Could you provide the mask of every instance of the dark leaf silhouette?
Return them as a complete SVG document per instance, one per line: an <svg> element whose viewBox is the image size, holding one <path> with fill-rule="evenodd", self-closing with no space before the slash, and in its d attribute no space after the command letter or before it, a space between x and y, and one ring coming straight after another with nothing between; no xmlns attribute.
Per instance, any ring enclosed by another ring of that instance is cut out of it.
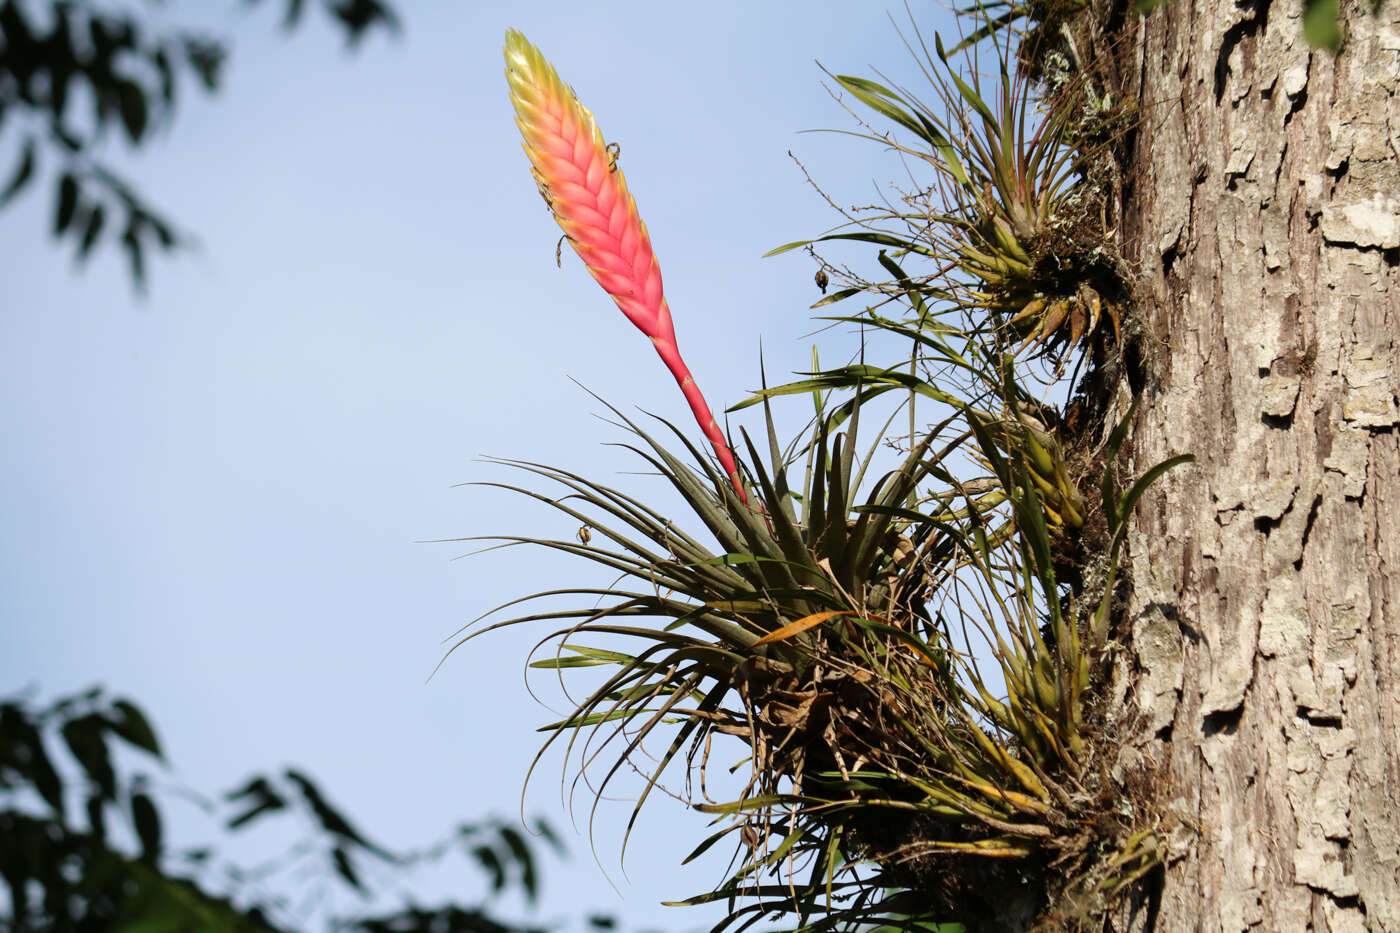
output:
<svg viewBox="0 0 1400 933"><path fill-rule="evenodd" d="M96 713L90 713L64 723L61 733L69 749L103 800L114 800L116 796L116 780L104 734L108 727L106 720Z"/></svg>
<svg viewBox="0 0 1400 933"><path fill-rule="evenodd" d="M162 828L159 814L152 798L144 792L134 792L131 798L131 809L133 822L141 845L142 858L152 862L161 852Z"/></svg>
<svg viewBox="0 0 1400 933"><path fill-rule="evenodd" d="M229 819L226 825L228 829L237 829L268 813L284 809L287 805L285 800L276 792L266 778L258 777L251 780L242 788L228 793L225 799L232 803L240 803L248 808L238 815Z"/></svg>
<svg viewBox="0 0 1400 933"><path fill-rule="evenodd" d="M459 930L474 933L548 933L541 928L502 920L482 905L417 903L409 885L411 869L463 854L459 838L491 838L493 845L484 847L497 866L485 879L494 891L521 888L526 865L533 881L536 860L523 834L494 820L463 825L430 845L399 855L371 842L343 812L329 803L321 785L304 772L290 768L281 779L256 776L218 797L221 803L128 770L125 765L142 757L112 754L118 741L154 756L163 755L150 720L137 705L126 699L111 701L97 688L39 707L21 699L0 701L0 875L7 892L0 896L0 930L74 930L213 931L217 933L261 933L299 929L332 929L417 933ZM224 851L225 836L203 846L171 845L169 808L193 802L217 818L215 825L240 832L238 849L246 853L264 814L280 813L277 846L285 845L285 829L295 829L300 836L282 857L266 851L250 866L231 859ZM374 903L379 913L362 916L330 916L344 898L325 898L328 891L352 892ZM62 810L62 798L82 791L85 815L70 825ZM73 756L50 760L45 741L67 748ZM365 853L380 860L375 872L366 871ZM324 904L314 918L305 911L306 903ZM118 826L135 829L135 853L127 836ZM540 822L539 831L553 839L551 827ZM34 806L40 797L49 805L47 813Z"/></svg>
<svg viewBox="0 0 1400 933"><path fill-rule="evenodd" d="M127 258L130 278L139 292L145 284L149 253L170 253L193 243L165 214L105 165L105 151L112 132L120 133L131 146L142 147L152 139L154 130L174 124L181 84L188 81L208 95L220 90L229 48L224 41L140 10L58 0L29 3L0 0L0 140L9 125L42 128L23 136L19 158L0 192L1 208L32 181L43 156L59 170L51 216L53 237L73 241L80 261L98 246L105 223L115 214L123 232L117 239ZM377 27L397 33L399 21L390 7L375 0L328 0L318 6L353 47ZM301 2L290 0L284 21L290 29L300 21ZM91 101L89 109L72 107L74 99Z"/></svg>
<svg viewBox="0 0 1400 933"><path fill-rule="evenodd" d="M0 207L9 202L32 179L36 161L36 139L31 135L25 140L20 160L11 179L0 193Z"/></svg>
<svg viewBox="0 0 1400 933"><path fill-rule="evenodd" d="M356 829L350 823L339 810L330 805L314 782L300 771L289 769L285 773L286 779L298 788L307 804L323 829L345 841L351 842L387 861L396 861L395 856L379 846L369 841Z"/></svg>
<svg viewBox="0 0 1400 933"><path fill-rule="evenodd" d="M126 699L118 699L111 704L111 714L108 720L113 731L128 743L158 758L163 758L155 732L140 709Z"/></svg>

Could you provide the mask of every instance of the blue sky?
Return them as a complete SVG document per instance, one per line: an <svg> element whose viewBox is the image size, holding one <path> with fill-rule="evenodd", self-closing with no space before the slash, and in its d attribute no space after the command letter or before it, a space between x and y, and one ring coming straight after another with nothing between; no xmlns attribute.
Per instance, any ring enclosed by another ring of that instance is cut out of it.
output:
<svg viewBox="0 0 1400 933"><path fill-rule="evenodd" d="M533 187L507 102L500 45L509 25L536 41L622 149L622 164L657 248L682 350L717 411L757 386L760 340L772 378L807 366L814 267L802 253L760 259L774 245L822 232L839 219L806 183L790 149L841 204L867 204L902 168L876 145L802 130L853 125L824 89L816 60L837 72L910 74L914 68L883 8L861 3L399 3L406 30L397 42L375 35L356 56L319 20L286 38L272 9L210 4L199 15L235 45L224 92L210 101L188 94L172 131L132 159L115 144L111 154L140 189L201 241L198 252L152 263L150 296L133 298L117 251L102 249L82 271L47 235L50 205L46 183L0 213L0 520L7 532L0 546L0 692L38 684L48 695L101 682L151 710L184 782L211 790L284 763L301 765L366 826L396 846L429 840L456 820L517 812L521 783L549 713L528 696L521 676L529 632L474 641L427 681L453 631L493 604L564 581L597 583L588 570L515 549L454 561L467 546L418 542L494 532L569 535L556 518L497 491L455 484L512 478L477 458L489 454L546 461L646 492L659 489L607 442L623 439L574 379L621 407L640 406L686 424L685 404L664 368L571 255L555 268L556 229ZM708 926L714 915L658 906L718 882L723 864L678 867L705 825L677 804L658 800L638 824L622 879L609 811L596 845L622 896L609 891L583 837L570 835L573 860L546 873L544 918L595 909L619 914L631 929ZM562 826L557 758L546 761L525 806ZM913 9L924 27L947 23L943 9L919 3ZM829 360L850 350L850 338L820 336ZM15 160L13 135L0 137L0 167Z"/></svg>

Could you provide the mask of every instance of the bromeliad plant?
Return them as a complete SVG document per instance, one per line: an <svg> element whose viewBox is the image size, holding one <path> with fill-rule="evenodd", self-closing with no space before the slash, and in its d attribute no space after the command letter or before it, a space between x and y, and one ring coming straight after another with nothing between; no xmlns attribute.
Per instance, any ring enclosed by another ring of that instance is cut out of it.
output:
<svg viewBox="0 0 1400 933"><path fill-rule="evenodd" d="M913 142L901 142L888 132L864 134L932 167L933 177L922 190L908 193L886 212L851 217L851 229L777 247L770 255L831 240L858 240L883 246L896 261L911 253L933 260L936 271L921 284L925 294L967 314L969 328L991 327L1010 336L1018 352L1061 354L1077 349L1109 323L1117 340L1124 289L1121 263L1106 241L1102 218L1104 193L1084 176L1086 155L1065 141L1083 103L1075 85L1069 82L1050 97L1038 97L1022 71L1011 73L1012 56L992 29L996 73L989 89L975 62L962 74L936 35L933 54L918 35L922 69L935 94L933 107L909 92L866 78L834 74L837 85L866 107L913 135ZM859 283L818 304L825 304L871 290L867 283ZM895 291L906 292L910 282L896 278Z"/></svg>
<svg viewBox="0 0 1400 933"><path fill-rule="evenodd" d="M680 454L613 408L635 440L627 446L680 496L696 527L663 515L622 491L544 463L500 461L556 488L491 483L543 504L589 531L576 538L493 536L487 546L533 545L582 558L615 576L610 585L555 588L499 606L463 639L520 624L553 623L554 654L531 663L543 669L603 668L602 676L550 732L544 749L562 744L582 768L603 761L594 789L600 799L620 772L637 769L645 780L632 817L675 765L700 778L700 809L715 815L720 827L695 853L733 837L743 858L730 882L694 900L732 899L731 922L745 926L775 912L794 917L803 931L879 923L926 928L930 921L994 922L1015 910L1035 913L1048 878L1065 874L1079 896L1104 897L1156 863L1152 813L1125 798L1100 759L1095 675L1108 630L1117 561L1132 505L1162 466L1120 493L1111 469L1127 420L1109 438L1098 499L1086 503L1046 409L1022 391L998 333L941 324L929 307L936 298L967 308L965 282L941 292L905 277L894 257L884 256L918 321L887 326L912 338L917 352L962 375L941 385L902 371L852 365L761 394L766 434L762 448L742 433L744 459L737 459L681 360L646 228L592 116L534 46L513 30L505 43L511 96L539 190L588 269L671 367L714 451L718 466L665 420ZM992 172L1023 137L988 139L981 164L936 150L966 180L964 222L944 221L945 245L984 286L978 306L1003 315L982 248L1027 255L1057 214L1034 203L1044 190ZM874 469L894 416L866 443L859 430L873 400L898 388L941 405L939 423L911 431L899 461L878 477ZM1063 580L1060 540L1093 512L1106 529L1101 585L1093 592ZM810 433L788 449L780 446L768 396L812 391L816 409ZM726 735L743 747L747 778L734 800L713 801L706 778ZM960 125L900 111L948 150ZM868 82L847 84L889 112L894 93ZM1047 346L1060 337L1041 323L1024 339ZM988 476L962 480L969 462L982 464ZM854 390L836 405L830 391Z"/></svg>
<svg viewBox="0 0 1400 933"><path fill-rule="evenodd" d="M683 461L634 423L623 419L640 441L633 449L680 494L715 546L621 492L545 464L504 461L558 485L558 493L500 484L591 528L591 541L513 537L486 539L501 544L533 544L586 558L620 576L609 588L552 589L537 598L574 597L581 604L534 610L493 622L467 637L518 624L555 621L558 653L531 666L549 669L601 666L614 668L566 718L551 725L545 748L561 742L584 763L615 747L595 790L600 797L620 770L640 765L645 741L666 728L663 750L653 751L638 809L674 760L698 771L704 787L716 736L737 736L747 746L751 778L736 800L698 806L729 820L701 849L734 832L748 844L751 856L722 894L758 896L735 916L771 910L797 894L791 884L763 882L767 870L800 867L814 880L797 899L833 923L846 915L834 890L907 887L954 854L995 860L1032 858L1077 820L1091 795L1081 782L1086 655L1070 617L1060 611L1046 532L1034 486L1026 477L1008 501L1035 534L994 538L946 465L968 434L949 419L861 495L870 455L855 455L861 411L857 404L844 432L833 432L826 412L805 466L800 496L788 485L790 468L770 430L767 465L748 443L754 494L766 515L716 491L717 471L677 432L691 462ZM933 898L922 911L996 911L995 896L979 906L967 900L978 887L965 873L958 889ZM993 647L997 672L984 674L972 656L952 650L969 624ZM930 480L951 491L940 505L919 507L919 487ZM619 635L642 646L625 652L605 646ZM854 874L857 863L884 866L875 878ZM1003 867L989 863L978 870L999 876Z"/></svg>
<svg viewBox="0 0 1400 933"><path fill-rule="evenodd" d="M608 587L555 588L497 608L462 641L515 625L553 623L553 655L531 663L537 669L604 668L607 672L565 718L550 724L544 749L562 744L568 760L603 763L592 788L600 799L620 773L645 768L633 817L676 762L710 788L725 735L743 743L749 777L736 799L698 803L722 824L693 854L731 836L748 855L727 885L692 900L733 899L731 922L793 912L820 930L887 917L892 908L877 892L918 890L899 907L914 920L977 920L1006 909L1006 886L1059 865L1077 866L1103 851L1129 852L1135 867L1146 856L1116 844L1140 828L1095 759L1090 687L1095 629L1056 579L1053 538L1035 479L1001 455L996 430L965 409L936 427L891 472L867 484L872 451L856 454L862 408L858 402L839 433L826 410L804 464L794 463L779 449L769 417L766 458L746 442L757 511L729 495L716 468L671 425L663 425L685 449L683 458L635 423L616 414L636 437L635 453L678 492L700 528L689 529L618 490L545 464L502 461L557 488L495 483L591 529L591 540L508 536L480 539L497 546L529 544L584 558L617 577ZM987 506L952 473L950 463L970 437L985 451L1015 532L999 532ZM1141 489L1113 499L1125 518ZM930 484L943 491L931 499L919 491Z"/></svg>
<svg viewBox="0 0 1400 933"><path fill-rule="evenodd" d="M1089 510L1076 477L1072 476L1060 432L1055 425L1047 424L1038 414L1053 418L1047 407L1028 401L1015 385L1008 360L1005 376L1004 408L999 419L970 408L967 416L975 426L977 438L984 450L972 456L982 466L994 472L997 487L1005 489L1019 482L1002 468L998 469L996 461L1003 460L1014 465L1036 489L1047 527L1053 536L1081 532Z"/></svg>

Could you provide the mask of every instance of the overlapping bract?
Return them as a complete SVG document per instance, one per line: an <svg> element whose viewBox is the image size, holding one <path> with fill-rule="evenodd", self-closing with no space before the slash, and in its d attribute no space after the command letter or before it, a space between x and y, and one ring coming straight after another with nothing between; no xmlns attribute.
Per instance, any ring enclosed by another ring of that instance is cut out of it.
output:
<svg viewBox="0 0 1400 933"><path fill-rule="evenodd" d="M738 497L747 500L731 449L680 354L658 265L647 230L616 161L616 148L608 146L590 111L582 105L539 50L516 30L507 31L505 53L510 96L537 185L563 231L593 277L614 300L625 316L651 339L657 351L678 382L695 417L715 451Z"/></svg>

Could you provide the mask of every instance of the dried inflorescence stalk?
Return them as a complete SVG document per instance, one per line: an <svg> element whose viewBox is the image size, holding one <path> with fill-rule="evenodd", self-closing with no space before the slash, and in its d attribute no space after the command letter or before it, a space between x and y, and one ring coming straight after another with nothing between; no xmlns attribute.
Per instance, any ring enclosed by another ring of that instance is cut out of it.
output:
<svg viewBox="0 0 1400 933"><path fill-rule="evenodd" d="M607 145L592 115L536 47L518 31L507 30L505 50L510 96L539 190L578 255L593 276L632 323L648 336L680 387L741 501L747 499L731 449L679 352L659 267L644 223L616 161L616 147Z"/></svg>

